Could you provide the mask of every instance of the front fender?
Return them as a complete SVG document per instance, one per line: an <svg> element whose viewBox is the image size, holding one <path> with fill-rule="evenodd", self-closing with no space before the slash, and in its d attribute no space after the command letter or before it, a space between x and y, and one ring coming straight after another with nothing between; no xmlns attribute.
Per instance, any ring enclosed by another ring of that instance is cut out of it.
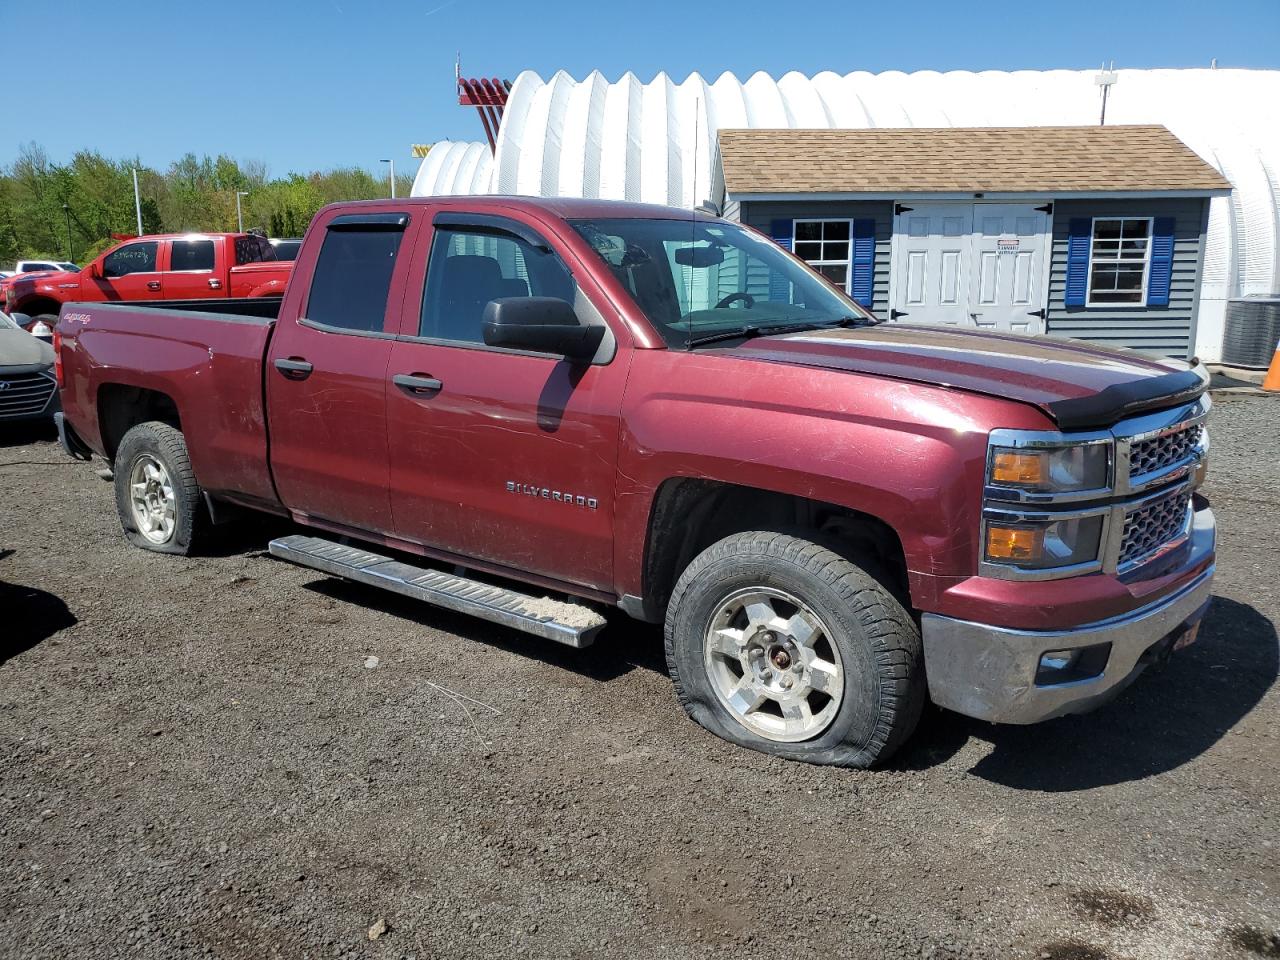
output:
<svg viewBox="0 0 1280 960"><path fill-rule="evenodd" d="M996 426L1045 427L1044 417L1028 406L933 386L851 373L745 359L728 354L692 354L681 351L638 351L627 389L617 497L617 569L620 593L641 595L648 520L658 487L670 477L700 478L834 504L875 517L897 532L904 550L913 595L934 595L940 579L957 579L974 572L988 431Z"/></svg>

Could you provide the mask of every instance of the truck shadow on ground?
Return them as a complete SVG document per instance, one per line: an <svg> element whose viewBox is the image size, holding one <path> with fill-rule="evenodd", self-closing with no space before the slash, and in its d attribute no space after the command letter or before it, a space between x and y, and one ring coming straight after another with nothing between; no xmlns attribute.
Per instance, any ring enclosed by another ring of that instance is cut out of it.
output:
<svg viewBox="0 0 1280 960"><path fill-rule="evenodd" d="M0 634L0 666L15 657L31 649L47 638L77 623L77 619L60 598L44 590L0 581L0 614L5 619ZM5 551L0 551L0 559L9 554Z"/></svg>
<svg viewBox="0 0 1280 960"><path fill-rule="evenodd" d="M987 740L994 748L969 771L991 782L1022 790L1069 792L1141 779L1173 769L1198 757L1231 732L1273 686L1280 671L1280 652L1275 625L1250 605L1215 596L1197 643L1172 658L1164 669L1146 671L1119 699L1093 712L1029 726L994 725L935 710L893 767L918 770L938 764L958 751L971 736Z"/></svg>
<svg viewBox="0 0 1280 960"><path fill-rule="evenodd" d="M0 426L0 448L23 446L44 441L57 442L57 433L52 421L39 420L41 421L24 421L9 423ZM65 456L60 449L56 448L50 452L60 458L65 458L68 463L75 462Z"/></svg>

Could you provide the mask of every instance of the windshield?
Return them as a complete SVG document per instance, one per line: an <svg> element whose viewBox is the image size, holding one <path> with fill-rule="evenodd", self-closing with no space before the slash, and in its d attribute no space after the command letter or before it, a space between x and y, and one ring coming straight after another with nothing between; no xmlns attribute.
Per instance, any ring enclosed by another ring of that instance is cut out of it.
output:
<svg viewBox="0 0 1280 960"><path fill-rule="evenodd" d="M874 322L874 318L837 289L783 252L776 244L756 232L722 221L656 219L570 220L571 225L595 250L670 347L684 348L705 338L731 339L734 332L825 326L853 318Z"/></svg>

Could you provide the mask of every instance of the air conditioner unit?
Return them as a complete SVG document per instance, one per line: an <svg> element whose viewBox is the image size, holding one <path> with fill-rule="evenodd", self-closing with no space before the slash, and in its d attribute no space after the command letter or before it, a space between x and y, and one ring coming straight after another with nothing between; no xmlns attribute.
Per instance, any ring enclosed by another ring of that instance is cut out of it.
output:
<svg viewBox="0 0 1280 960"><path fill-rule="evenodd" d="M1280 294L1252 296L1229 300L1227 304L1223 348L1223 365L1264 370L1268 368L1280 342Z"/></svg>

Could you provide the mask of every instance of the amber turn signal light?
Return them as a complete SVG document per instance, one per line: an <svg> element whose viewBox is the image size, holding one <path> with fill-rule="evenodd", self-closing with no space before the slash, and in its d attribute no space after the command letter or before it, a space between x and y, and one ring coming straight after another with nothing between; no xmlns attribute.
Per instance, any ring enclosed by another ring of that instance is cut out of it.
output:
<svg viewBox="0 0 1280 960"><path fill-rule="evenodd" d="M1042 558L1044 530L1007 527L990 525L987 529L986 553L988 558L993 560L1036 561Z"/></svg>
<svg viewBox="0 0 1280 960"><path fill-rule="evenodd" d="M993 458L991 478L996 483L1023 485L1036 485L1044 483L1044 459L1039 453L1002 451L996 453Z"/></svg>

